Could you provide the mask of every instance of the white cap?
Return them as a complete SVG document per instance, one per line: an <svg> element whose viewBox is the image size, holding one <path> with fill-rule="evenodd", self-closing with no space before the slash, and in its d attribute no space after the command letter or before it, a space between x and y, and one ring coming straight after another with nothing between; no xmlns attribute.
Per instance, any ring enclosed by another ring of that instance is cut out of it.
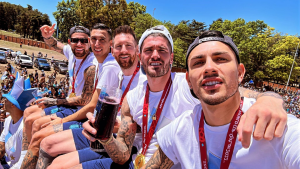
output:
<svg viewBox="0 0 300 169"><path fill-rule="evenodd" d="M161 33L167 38L170 43L172 48L172 53L173 51L173 42L172 37L166 27L162 25L157 25L159 26L156 26L146 30L142 35L139 41L139 48L141 53L141 47L144 40L150 35L154 33Z"/></svg>

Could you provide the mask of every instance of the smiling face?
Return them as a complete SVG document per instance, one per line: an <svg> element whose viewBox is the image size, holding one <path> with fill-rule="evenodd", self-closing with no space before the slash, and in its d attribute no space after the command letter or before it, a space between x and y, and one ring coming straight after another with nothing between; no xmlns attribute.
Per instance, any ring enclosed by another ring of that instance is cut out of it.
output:
<svg viewBox="0 0 300 169"><path fill-rule="evenodd" d="M114 37L114 40L112 52L119 65L124 69L127 69L131 67L135 61L138 50L137 45L134 38L131 34L127 33L122 33L120 34L119 34Z"/></svg>
<svg viewBox="0 0 300 169"><path fill-rule="evenodd" d="M245 71L244 64L238 64L236 58L235 54L231 48L225 44L221 42L217 41L211 41L200 44L192 50L189 56L188 63L189 69L187 81L188 81L190 87L191 87L198 98L205 103L211 105L216 105L222 103L228 99L235 94L238 90L238 84L242 81Z"/></svg>
<svg viewBox="0 0 300 169"><path fill-rule="evenodd" d="M101 57L106 55L110 52L110 48L111 44L110 36L106 30L94 29L91 32L91 48L93 52L96 57Z"/></svg>
<svg viewBox="0 0 300 169"><path fill-rule="evenodd" d="M68 41L70 46L71 46L72 51L76 58L80 59L87 55L89 52L89 47L90 47L89 43L83 43L80 41L77 42L79 43L74 43L70 41L70 38ZM71 36L71 38L84 39L89 39L88 35L84 33L73 33Z"/></svg>
<svg viewBox="0 0 300 169"><path fill-rule="evenodd" d="M168 41L166 38L159 36L153 36L149 35L144 41L142 46L141 53L141 63L147 75L151 77L160 77L166 74L170 71L170 65L172 64L173 60L173 53L169 52L172 50L168 47L170 46Z"/></svg>

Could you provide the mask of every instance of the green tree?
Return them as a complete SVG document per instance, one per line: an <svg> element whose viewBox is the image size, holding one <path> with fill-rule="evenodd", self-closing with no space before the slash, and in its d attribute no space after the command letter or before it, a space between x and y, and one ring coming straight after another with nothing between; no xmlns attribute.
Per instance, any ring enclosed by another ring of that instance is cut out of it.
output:
<svg viewBox="0 0 300 169"><path fill-rule="evenodd" d="M71 28L76 25L80 25L80 20L76 13L77 9L78 9L78 5L77 1L73 0L68 0L66 1L62 0L62 2L58 2L57 9L53 14L56 20L59 30L59 39L64 42L67 42L70 28Z"/></svg>

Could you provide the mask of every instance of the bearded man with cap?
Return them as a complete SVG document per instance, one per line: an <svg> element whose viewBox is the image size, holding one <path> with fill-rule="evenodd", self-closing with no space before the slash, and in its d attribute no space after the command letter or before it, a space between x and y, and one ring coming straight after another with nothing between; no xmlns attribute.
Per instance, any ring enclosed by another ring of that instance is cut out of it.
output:
<svg viewBox="0 0 300 169"><path fill-rule="evenodd" d="M167 126L157 133L159 149L148 162L144 168L170 168L175 164L181 164L182 168L190 169L191 168L207 169L218 168L224 169L231 168L241 168L245 169L262 168L283 169L281 168L299 169L300 163L300 120L289 114L288 116L286 129L280 125L268 124L269 127L276 128L275 135L284 135L280 138L274 138L272 141L270 136L267 140L255 140L251 136L251 145L247 148L243 148L241 135L237 135L237 125L244 120L240 118L257 100L250 98L242 97L238 91L238 86L243 79L245 72L245 67L240 61L238 49L231 38L218 31L209 30L205 32L194 40L188 49L186 57L187 69L186 77L192 93L197 98L201 101L201 104L196 105L193 110L186 111ZM269 106L276 106L271 101ZM273 94L268 92L264 94ZM257 130L258 124L255 129Z"/></svg>
<svg viewBox="0 0 300 169"><path fill-rule="evenodd" d="M65 55L68 60L68 68L70 80L70 85L68 97L65 99L42 98L37 100L37 104L26 109L24 113L25 130L23 136L23 152L27 151L26 157L25 157L21 168L34 168L38 158L40 141L44 138L44 134L49 134L45 132L40 132L39 134L35 134L40 130L42 125L52 120L53 118L58 117L63 118L73 114L85 105L89 103L92 97L94 90L96 71L98 64L97 60L92 52L90 52L90 31L86 28L82 26L75 26L70 29L68 45L62 44L52 37L55 24L50 27L46 25L40 28L46 44L57 51ZM60 124L56 124L47 129L47 132L54 133L62 131L70 126Z"/></svg>
<svg viewBox="0 0 300 169"><path fill-rule="evenodd" d="M171 73L171 65L173 61L173 43L172 38L167 29L163 26L156 26L145 31L142 36L139 42L141 64L147 76L147 81L128 92L122 104L121 113L122 121L116 138L112 137L106 140L99 140L114 163L120 164L124 164L129 161L134 160L134 168L141 168L153 155L158 148L157 133L177 117L187 110L192 110L195 106L200 104L200 101L191 95L189 85L185 79L186 75L182 73ZM277 125L284 129L286 114L282 106L283 100L270 96L264 96L261 94L256 104L253 105L252 110L245 113L246 121L252 121L244 124L247 130L243 133L244 143L248 144L251 133L246 131L250 128L252 132L253 125L257 122L257 129L254 134L262 137L266 128L271 131L268 135L273 135L275 130L265 124ZM88 133L96 134L96 129L91 126L89 122L85 122L83 126L84 127L83 134L92 141L96 140ZM278 107L274 111L268 104L271 99L280 105L271 105ZM130 159L133 145L138 148L138 155L132 155L133 159ZM89 121L93 123L95 119L91 113L87 114ZM180 164L173 167L180 168ZM276 117L272 116L276 113ZM277 119L280 115L281 119ZM132 164L129 168L133 168Z"/></svg>
<svg viewBox="0 0 300 169"><path fill-rule="evenodd" d="M2 158L6 152L7 156L7 160L10 168L19 169L23 160L19 160L21 154L22 142L23 120L23 113L26 107L28 107L33 100L34 102L34 96L31 94L37 89L24 89L24 78L20 76L15 82L11 91L7 94L3 94L4 99L3 104L4 102L3 111L4 113L8 112L11 114L5 120L4 129L0 137L0 158Z"/></svg>

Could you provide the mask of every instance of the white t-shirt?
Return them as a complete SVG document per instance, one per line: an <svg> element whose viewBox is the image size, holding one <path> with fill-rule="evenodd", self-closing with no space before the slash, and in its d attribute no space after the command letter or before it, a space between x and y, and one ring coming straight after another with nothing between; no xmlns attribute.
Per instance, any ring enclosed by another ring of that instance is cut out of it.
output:
<svg viewBox="0 0 300 169"><path fill-rule="evenodd" d="M271 141L265 140L257 141L251 138L251 146L247 149L243 148L241 143L237 138L231 162L229 168L234 169L281 169L285 168L294 169L299 169L300 163L300 120L291 115L288 115L288 119L287 126L282 137L280 138L275 138ZM176 119L169 125L157 133L158 141L160 147L169 159L175 163L180 163L183 168L189 169L193 168L201 169L200 151L199 142L199 135L198 131L202 108L201 105L197 105L194 109L186 112ZM228 129L230 124L222 126L214 127L204 124L205 136L206 140L208 163L209 169L219 169L220 165L225 141ZM245 98L242 110L245 112L249 109L251 105L255 103L255 99Z"/></svg>
<svg viewBox="0 0 300 169"><path fill-rule="evenodd" d="M13 120L12 120L11 116L10 116L5 119L4 128L0 137L0 141L5 143L5 149L7 156L7 160L9 165L12 166L17 163L20 157L22 148L22 144L23 124L23 117L21 117L17 123L13 124Z"/></svg>
<svg viewBox="0 0 300 169"><path fill-rule="evenodd" d="M159 120L157 126L156 131L158 131L164 127L177 117L187 110L192 110L196 104L200 104L199 100L195 99L190 93L189 87L185 78L185 73L171 73L172 83L171 89L166 101ZM127 100L133 120L142 128L142 121L144 100L146 91L146 87L148 82L146 81L132 90L127 93ZM163 91L158 92L149 92L149 110L148 119L152 119L150 113L151 112L155 112ZM145 157L146 162L151 158L154 153L158 148L157 137L155 132L151 140L148 148L146 152ZM140 154L142 150L142 133L137 133L135 137L133 145L137 147L138 151L138 154ZM133 156L133 160L136 158Z"/></svg>
<svg viewBox="0 0 300 169"><path fill-rule="evenodd" d="M105 60L104 59L103 63L98 63L99 68L98 69L98 80L97 89L101 89L102 86L108 86L118 88L119 84L119 82L118 75L121 70L119 65L118 63L112 55L113 54L109 53ZM97 68L96 69L97 71Z"/></svg>
<svg viewBox="0 0 300 169"><path fill-rule="evenodd" d="M81 96L85 81L84 76L84 71L89 67L94 65L97 66L98 64L98 62L93 53L91 52L87 57L80 69L75 80L75 92L76 96ZM73 76L73 72L75 75L83 59L76 59L72 51L71 47L69 45L65 45L63 49L63 52L66 57L68 60L69 81L69 85L72 86ZM69 89L68 97L71 94L72 90L73 89ZM75 71L74 70L74 64L75 60L76 60Z"/></svg>

